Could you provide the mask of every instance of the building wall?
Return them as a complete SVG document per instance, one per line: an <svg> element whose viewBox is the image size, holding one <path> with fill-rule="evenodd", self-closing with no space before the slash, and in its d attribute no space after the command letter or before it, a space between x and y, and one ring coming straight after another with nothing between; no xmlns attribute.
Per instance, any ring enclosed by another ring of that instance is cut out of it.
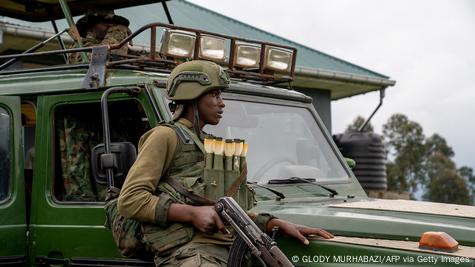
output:
<svg viewBox="0 0 475 267"><path fill-rule="evenodd" d="M319 115L330 133L332 132L331 129L331 92L327 90L303 89L305 88L294 88L295 90L305 94L309 96L313 99L313 104Z"/></svg>

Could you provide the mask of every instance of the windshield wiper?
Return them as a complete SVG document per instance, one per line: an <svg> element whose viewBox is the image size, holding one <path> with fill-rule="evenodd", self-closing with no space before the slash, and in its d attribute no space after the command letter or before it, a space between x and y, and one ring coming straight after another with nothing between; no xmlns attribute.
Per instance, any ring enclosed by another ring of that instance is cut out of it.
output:
<svg viewBox="0 0 475 267"><path fill-rule="evenodd" d="M273 193L277 196L277 200L285 199L286 197L283 193L268 187L261 185L260 185L256 182L250 182L248 181L247 183L257 187L265 189Z"/></svg>
<svg viewBox="0 0 475 267"><path fill-rule="evenodd" d="M319 186L320 187L330 192L330 197L335 197L333 196L338 195L338 192L332 189L317 183L316 184L316 179L312 178L306 178L294 177L290 177L292 178L284 179L272 179L268 181L268 184L285 184L304 183L308 183Z"/></svg>

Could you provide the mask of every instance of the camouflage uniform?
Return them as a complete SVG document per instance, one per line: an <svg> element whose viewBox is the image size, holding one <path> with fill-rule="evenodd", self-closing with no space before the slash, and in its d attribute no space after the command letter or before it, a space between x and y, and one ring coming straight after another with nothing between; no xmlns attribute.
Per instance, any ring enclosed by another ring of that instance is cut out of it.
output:
<svg viewBox="0 0 475 267"><path fill-rule="evenodd" d="M171 267L179 266L182 267L194 267L198 266L205 267L223 267L227 266L227 260L229 252L229 247L220 245L190 242L174 251L173 253L166 257L156 259L155 262L156 266Z"/></svg>
<svg viewBox="0 0 475 267"><path fill-rule="evenodd" d="M98 46L103 45L111 45L120 43L123 40L132 32L128 29L129 21L123 17L115 15L113 11L109 10L89 10L84 17L78 20L77 27L80 34L82 43L84 47ZM94 23L99 23L101 22L107 22L115 24L108 28L103 39L98 39L93 31L89 30ZM128 52L128 45L126 44L121 47L110 51L111 55L127 56ZM82 61L81 58L80 53L73 53L70 57L70 63L77 63ZM89 52L87 57L90 57Z"/></svg>
<svg viewBox="0 0 475 267"><path fill-rule="evenodd" d="M92 126L85 121L68 115L58 119L57 134L58 132L61 157L61 166L64 190L64 200L69 201L98 201L104 199L105 195L105 187L97 185L91 178L90 153L93 147L99 143L101 139L97 134L97 130L92 128Z"/></svg>

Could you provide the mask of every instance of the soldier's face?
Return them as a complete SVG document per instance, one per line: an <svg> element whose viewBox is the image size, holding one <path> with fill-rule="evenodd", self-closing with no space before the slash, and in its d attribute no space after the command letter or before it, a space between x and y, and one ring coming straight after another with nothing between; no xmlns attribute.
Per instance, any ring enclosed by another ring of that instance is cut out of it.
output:
<svg viewBox="0 0 475 267"><path fill-rule="evenodd" d="M112 26L112 23L101 22L94 24L93 30L97 39L101 40L104 39L105 36L107 32L107 29Z"/></svg>
<svg viewBox="0 0 475 267"><path fill-rule="evenodd" d="M205 94L198 99L198 109L200 120L205 124L209 124L214 125L218 124L223 115L225 105L221 96L221 90L213 90Z"/></svg>

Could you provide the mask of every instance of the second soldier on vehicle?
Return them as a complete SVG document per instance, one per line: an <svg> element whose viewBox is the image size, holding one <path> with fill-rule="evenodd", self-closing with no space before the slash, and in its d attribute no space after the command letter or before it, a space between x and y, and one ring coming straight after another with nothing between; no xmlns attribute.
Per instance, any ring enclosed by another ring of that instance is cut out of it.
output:
<svg viewBox="0 0 475 267"><path fill-rule="evenodd" d="M121 16L115 14L113 10L106 10L92 9L87 11L85 15L81 18L80 18L76 24L81 40L83 46L86 47L102 45L109 45L118 44L132 33L128 27L130 23L129 20ZM118 49L111 50L111 56L121 56L119 57L127 56L128 52L128 45L126 44ZM76 53L71 56L70 63L76 63L81 61L80 53Z"/></svg>

